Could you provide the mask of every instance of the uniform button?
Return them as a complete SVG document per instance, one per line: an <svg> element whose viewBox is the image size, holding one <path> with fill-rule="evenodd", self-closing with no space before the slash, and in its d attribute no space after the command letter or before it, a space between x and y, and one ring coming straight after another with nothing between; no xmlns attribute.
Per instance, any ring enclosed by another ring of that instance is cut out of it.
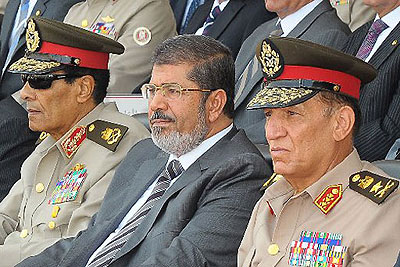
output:
<svg viewBox="0 0 400 267"><path fill-rule="evenodd" d="M50 221L48 224L49 229L53 230L56 226L56 223L54 221Z"/></svg>
<svg viewBox="0 0 400 267"><path fill-rule="evenodd" d="M39 10L37 10L35 14L37 15L35 16L40 16L41 15L41 11Z"/></svg>
<svg viewBox="0 0 400 267"><path fill-rule="evenodd" d="M27 229L23 229L20 234L21 239L22 238L26 238L28 234L28 230Z"/></svg>
<svg viewBox="0 0 400 267"><path fill-rule="evenodd" d="M270 244L268 248L268 253L273 256L277 254L278 254L279 250L279 246L276 244Z"/></svg>
<svg viewBox="0 0 400 267"><path fill-rule="evenodd" d="M36 192L39 193L43 192L44 188L44 187L43 183L38 183L36 186Z"/></svg>

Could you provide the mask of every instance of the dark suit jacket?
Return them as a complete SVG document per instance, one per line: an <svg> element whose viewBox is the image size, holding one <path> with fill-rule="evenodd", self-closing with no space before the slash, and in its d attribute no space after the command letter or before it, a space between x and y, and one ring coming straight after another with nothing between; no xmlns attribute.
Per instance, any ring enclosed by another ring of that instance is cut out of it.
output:
<svg viewBox="0 0 400 267"><path fill-rule="evenodd" d="M28 123L27 112L10 96L0 101L0 128L2 132L0 136L0 202L7 194L16 181L20 179L20 170L23 162L33 151L35 147L35 142L39 135L29 130Z"/></svg>
<svg viewBox="0 0 400 267"><path fill-rule="evenodd" d="M117 254L110 266L168 266L172 267L183 266L206 266L235 267L237 251L254 205L261 195L259 189L264 178L271 174L270 169L258 151L245 135L243 131L238 131L234 128L186 170L155 205L122 249ZM67 239L57 243L37 256L24 261L18 266L84 266L92 254L116 228L134 204L165 167L169 155L157 148L149 138L134 146L117 170L106 194L101 208L86 230L73 239Z"/></svg>
<svg viewBox="0 0 400 267"><path fill-rule="evenodd" d="M378 70L378 76L371 82L361 87L360 92L360 105L362 116L362 125L358 134L355 139L355 145L362 159L372 161L384 159L387 153L397 138L400 138L400 47L399 43L400 39L400 22L382 44L368 62ZM372 21L362 26L351 35L344 51L353 55L356 55L372 23Z"/></svg>
<svg viewBox="0 0 400 267"><path fill-rule="evenodd" d="M178 34L180 32L180 28L184 14L184 13L186 6L186 0L170 0L170 4L174 14L176 22L176 26Z"/></svg>
<svg viewBox="0 0 400 267"><path fill-rule="evenodd" d="M13 26L15 18L21 0L9 0L5 10L0 36L0 42L1 46L0 51L0 100L22 88L22 82L19 74L13 74L6 71L2 76L1 72L4 66L8 52L8 44L14 25ZM61 1L57 0L38 0L31 14L35 15L37 11L40 11L41 16L62 21L71 6L83 0L65 0ZM24 55L26 46L25 43L25 34L22 34L13 57L8 66L9 66Z"/></svg>
<svg viewBox="0 0 400 267"><path fill-rule="evenodd" d="M395 267L400 267L400 252L397 260L394 266Z"/></svg>
<svg viewBox="0 0 400 267"><path fill-rule="evenodd" d="M231 49L233 57L236 58L240 48L245 39L261 24L275 17L277 15L266 10L264 0L230 0L229 2L222 12L216 19L210 28L208 35L220 41ZM198 8L191 19L184 33L194 33L201 27L202 27L212 8L214 0L208 0Z"/></svg>
<svg viewBox="0 0 400 267"><path fill-rule="evenodd" d="M246 133L251 140L256 143L266 143L264 125L265 127L265 119L263 110L246 110L247 104L261 88L261 83L263 76L260 68L245 86L242 92L238 92L239 85L238 80L248 64L254 57L257 44L264 39L274 30L278 17L261 25L246 39L241 48L235 63L235 73L236 77L235 94L235 123L237 127L245 129ZM289 33L288 37L293 37L340 49L346 44L348 34L350 34L349 27L339 19L335 11L327 0L325 0L312 11Z"/></svg>

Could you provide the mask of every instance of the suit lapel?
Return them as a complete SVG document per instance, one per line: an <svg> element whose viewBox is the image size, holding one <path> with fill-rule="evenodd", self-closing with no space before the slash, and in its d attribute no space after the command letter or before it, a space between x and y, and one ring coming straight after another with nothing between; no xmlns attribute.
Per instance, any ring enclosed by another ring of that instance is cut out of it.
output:
<svg viewBox="0 0 400 267"><path fill-rule="evenodd" d="M264 77L260 68L260 64L257 59L257 61L253 64L258 64L258 66L259 70L255 73L254 74L249 81L245 86L241 92L238 91L240 86L240 84L236 84L235 87L235 92L238 96L237 100L234 104L234 109L236 110L243 102L250 93L255 85ZM278 19L276 18L275 18L262 25L266 25L262 31L265 35L260 40L265 38L269 36L270 32L275 28L276 23ZM255 54L255 50L256 44L254 44L249 50L247 56L248 54L248 60L246 64L243 68L242 73L244 72L246 68L250 61L254 58ZM254 42L258 43L258 40L254 40ZM251 76L252 73L247 74Z"/></svg>
<svg viewBox="0 0 400 267"><path fill-rule="evenodd" d="M14 23L15 19L19 6L19 0L10 0L8 4L8 8L7 13L4 14L2 29L0 38L1 42L1 65L3 65L6 59L8 52L8 45L11 34L13 28L12 26ZM0 72L1 74L1 69Z"/></svg>
<svg viewBox="0 0 400 267"><path fill-rule="evenodd" d="M131 178L123 185L117 185L119 189L124 187L124 190L118 196L118 198L112 198L112 202L107 203L107 207L102 209L107 211L114 210L119 210L117 217L115 213L109 213L105 214L105 220L110 220L115 222L119 224L133 206L148 188L154 181L162 171L165 166L168 159L168 155L162 152L158 155L162 155L155 159L146 161L142 164L136 172L135 176Z"/></svg>
<svg viewBox="0 0 400 267"><path fill-rule="evenodd" d="M328 2L324 0L321 3L315 7L304 19L300 21L292 31L286 36L291 37L299 38L313 23L320 15L330 10L332 10L332 8Z"/></svg>
<svg viewBox="0 0 400 267"><path fill-rule="evenodd" d="M397 49L398 49L400 40L400 23L398 23L398 24L380 46L373 55L369 61L369 63L375 67L377 70L383 62L385 62L388 57Z"/></svg>
<svg viewBox="0 0 400 267"><path fill-rule="evenodd" d="M185 30L186 33L194 33L201 27L202 27L208 16L211 8L212 8L213 2L214 1L210 0L204 3L204 4L199 6L195 12L190 20L186 29Z"/></svg>
<svg viewBox="0 0 400 267"><path fill-rule="evenodd" d="M230 22L234 19L237 13L242 9L245 4L241 1L230 1L222 12L216 19L211 28L208 35L216 39L219 37L226 28ZM209 11L212 8L210 7Z"/></svg>
<svg viewBox="0 0 400 267"><path fill-rule="evenodd" d="M210 165L215 163L216 158L215 153L220 152L220 148L238 132L235 126L230 132L212 147L189 167L165 193L163 197L155 204L141 224L120 251L115 255L114 261L126 254L140 244L152 228L162 208L167 205L170 198L184 188L189 184L194 182L200 178L202 173L209 168ZM167 161L165 161L162 167L164 167Z"/></svg>

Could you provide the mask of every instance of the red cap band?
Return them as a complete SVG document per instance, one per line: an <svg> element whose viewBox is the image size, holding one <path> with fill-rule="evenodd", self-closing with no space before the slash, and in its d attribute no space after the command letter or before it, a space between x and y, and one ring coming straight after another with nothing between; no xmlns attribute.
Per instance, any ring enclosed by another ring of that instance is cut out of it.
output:
<svg viewBox="0 0 400 267"><path fill-rule="evenodd" d="M108 69L109 54L107 53L93 51L67 46L57 44L48 42L42 42L41 47L39 53L45 53L72 57L80 59L79 67L83 67L97 69Z"/></svg>
<svg viewBox="0 0 400 267"><path fill-rule="evenodd" d="M358 78L349 74L338 71L307 66L303 66L285 65L284 70L280 76L274 79L277 80L300 79L319 81L328 82L339 85L341 87L339 92L344 93L353 97L359 100L359 93L361 82Z"/></svg>

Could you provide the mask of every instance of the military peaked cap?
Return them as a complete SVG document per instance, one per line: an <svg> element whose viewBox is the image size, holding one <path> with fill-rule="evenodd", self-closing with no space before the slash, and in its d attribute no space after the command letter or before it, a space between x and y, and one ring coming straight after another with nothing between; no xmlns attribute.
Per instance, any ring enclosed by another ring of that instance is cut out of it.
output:
<svg viewBox="0 0 400 267"><path fill-rule="evenodd" d="M256 51L256 55L261 65L264 76L264 82L261 90L249 103L247 109L274 108L285 107L295 105L303 102L309 99L321 91L326 91L349 96L358 99L361 84L367 83L373 80L376 75L376 70L369 64L353 56L341 52L334 49L299 39L279 37L269 37L259 43Z"/></svg>
<svg viewBox="0 0 400 267"><path fill-rule="evenodd" d="M123 45L111 39L95 33L67 24L61 22L40 17L32 17L28 19L26 33L26 43L27 49L24 57L20 59L10 66L9 71L16 73L39 74L44 74L61 69L65 65L97 69L108 69L109 53L117 54L121 54L125 51Z"/></svg>

